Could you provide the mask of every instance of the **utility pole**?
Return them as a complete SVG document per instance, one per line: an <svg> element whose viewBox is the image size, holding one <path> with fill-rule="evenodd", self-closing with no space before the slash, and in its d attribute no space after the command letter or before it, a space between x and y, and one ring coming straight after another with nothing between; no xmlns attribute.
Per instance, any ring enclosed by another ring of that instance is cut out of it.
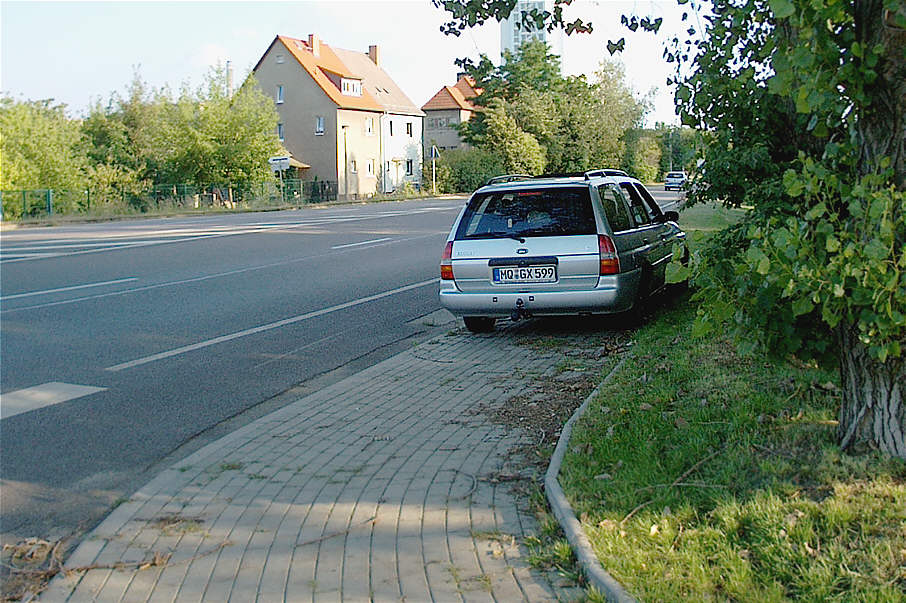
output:
<svg viewBox="0 0 906 603"><path fill-rule="evenodd" d="M347 142L347 135L348 125L343 125L342 127L344 147L344 168L343 172L344 176L344 182L345 200L348 201L349 199L348 172L348 165Z"/></svg>

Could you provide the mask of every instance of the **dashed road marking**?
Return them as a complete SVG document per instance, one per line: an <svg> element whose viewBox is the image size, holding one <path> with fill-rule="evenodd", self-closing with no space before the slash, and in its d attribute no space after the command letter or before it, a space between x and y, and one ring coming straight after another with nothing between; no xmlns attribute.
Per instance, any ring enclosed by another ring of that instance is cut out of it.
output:
<svg viewBox="0 0 906 603"><path fill-rule="evenodd" d="M107 390L106 388L56 382L50 382L44 384L3 394L0 394L0 419L6 419L12 416L99 392Z"/></svg>

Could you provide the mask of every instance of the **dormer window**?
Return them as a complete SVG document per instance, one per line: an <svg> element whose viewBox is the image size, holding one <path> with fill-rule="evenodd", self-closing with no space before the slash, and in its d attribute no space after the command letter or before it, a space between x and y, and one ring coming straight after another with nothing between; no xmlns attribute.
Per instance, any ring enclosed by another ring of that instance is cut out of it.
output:
<svg viewBox="0 0 906 603"><path fill-rule="evenodd" d="M362 95L362 84L361 80L342 78L341 81L341 90L343 95L359 97Z"/></svg>

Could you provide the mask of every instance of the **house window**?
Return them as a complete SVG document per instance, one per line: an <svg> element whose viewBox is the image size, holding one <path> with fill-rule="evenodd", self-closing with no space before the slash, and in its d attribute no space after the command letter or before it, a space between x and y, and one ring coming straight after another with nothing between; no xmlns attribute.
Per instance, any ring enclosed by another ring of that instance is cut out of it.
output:
<svg viewBox="0 0 906 603"><path fill-rule="evenodd" d="M278 54L277 53L275 62L278 64L283 64L284 62L284 55L282 54Z"/></svg>
<svg viewBox="0 0 906 603"><path fill-rule="evenodd" d="M411 159L407 159L406 162L406 175L410 176L413 175L413 160Z"/></svg>
<svg viewBox="0 0 906 603"><path fill-rule="evenodd" d="M324 135L325 131L325 121L324 116L316 116L315 133L317 135Z"/></svg>
<svg viewBox="0 0 906 603"><path fill-rule="evenodd" d="M350 172L354 174L357 173L357 167L356 160L352 159L354 160L350 160Z"/></svg>
<svg viewBox="0 0 906 603"><path fill-rule="evenodd" d="M407 122L406 125L406 131L408 136L412 138L413 132L413 125L411 122Z"/></svg>
<svg viewBox="0 0 906 603"><path fill-rule="evenodd" d="M355 80L342 78L341 83L341 90L344 95L360 97L362 94L362 82L359 80Z"/></svg>
<svg viewBox="0 0 906 603"><path fill-rule="evenodd" d="M374 118L368 117L365 122L365 132L367 136L373 136L374 132Z"/></svg>
<svg viewBox="0 0 906 603"><path fill-rule="evenodd" d="M368 159L366 166L367 174L370 176L374 176L375 172L375 163L374 159Z"/></svg>
<svg viewBox="0 0 906 603"><path fill-rule="evenodd" d="M284 85L277 85L276 90L276 103L281 105L284 101Z"/></svg>
<svg viewBox="0 0 906 603"><path fill-rule="evenodd" d="M391 120L389 123L389 135L391 136L395 135L393 133L393 123Z"/></svg>
<svg viewBox="0 0 906 603"><path fill-rule="evenodd" d="M278 138L282 143L285 139L284 134L284 124L282 123L278 123L277 126L277 132Z"/></svg>
<svg viewBox="0 0 906 603"><path fill-rule="evenodd" d="M390 163L391 162L387 161L385 163L385 172L388 173L390 172Z"/></svg>

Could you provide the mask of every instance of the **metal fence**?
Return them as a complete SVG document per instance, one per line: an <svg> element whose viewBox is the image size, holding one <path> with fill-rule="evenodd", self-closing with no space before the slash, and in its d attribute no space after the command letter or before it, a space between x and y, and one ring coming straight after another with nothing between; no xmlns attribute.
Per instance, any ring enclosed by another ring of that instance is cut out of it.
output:
<svg viewBox="0 0 906 603"><path fill-rule="evenodd" d="M43 218L54 215L68 216L75 215L93 216L131 215L183 210L240 209L253 209L286 207L337 200L337 182L287 179L254 185L240 186L231 184L200 186L183 183L155 185L149 189L136 191L105 189L62 190L55 189L9 190L0 191L3 220L14 221Z"/></svg>

